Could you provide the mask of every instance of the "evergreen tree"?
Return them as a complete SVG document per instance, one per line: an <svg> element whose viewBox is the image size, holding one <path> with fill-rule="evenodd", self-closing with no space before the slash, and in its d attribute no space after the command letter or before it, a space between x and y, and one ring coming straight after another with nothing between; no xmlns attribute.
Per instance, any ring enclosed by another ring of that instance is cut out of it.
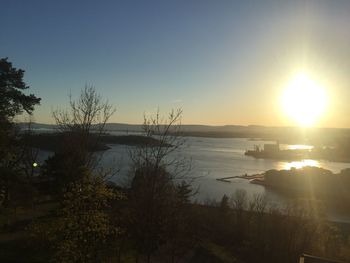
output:
<svg viewBox="0 0 350 263"><path fill-rule="evenodd" d="M34 111L34 106L39 104L41 99L32 94L27 95L23 92L29 88L23 80L24 74L24 70L14 68L7 58L2 58L0 61L0 190L1 194L0 205L2 204L8 207L11 196L11 191L15 192L14 186L17 184L14 183L22 180L17 177L21 175L20 165L24 160L25 155L23 151L23 145L21 145L18 130L14 127L13 118L18 115L24 112L30 114Z"/></svg>

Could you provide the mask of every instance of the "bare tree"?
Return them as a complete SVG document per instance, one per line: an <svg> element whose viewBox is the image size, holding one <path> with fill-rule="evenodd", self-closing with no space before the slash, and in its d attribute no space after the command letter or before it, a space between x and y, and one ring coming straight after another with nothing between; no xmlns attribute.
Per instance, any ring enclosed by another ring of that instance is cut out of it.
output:
<svg viewBox="0 0 350 263"><path fill-rule="evenodd" d="M185 235L180 229L186 229L184 219L184 212L189 202L189 198L194 192L189 183L194 178L189 178L190 165L190 161L179 154L178 150L185 145L184 138L180 136L181 120L182 110L171 111L168 118L161 118L158 111L154 117L144 117L144 133L147 138L146 143L130 150L130 155L134 170L131 175L131 184L129 197L130 207L130 212L128 216L129 224L129 230L138 252L146 256L147 263L151 261L151 256L162 246L167 245L171 248L174 262L175 251L180 251L173 246L179 244L177 235Z"/></svg>
<svg viewBox="0 0 350 263"><path fill-rule="evenodd" d="M73 100L70 94L69 109L67 110L57 110L53 112L53 116L57 124L62 131L77 131L82 132L88 134L92 132L101 134L104 131L105 125L110 118L115 112L115 108L106 100L103 100L101 96L97 92L94 86L90 86L86 85L84 89L81 92L80 96L77 100Z"/></svg>
<svg viewBox="0 0 350 263"><path fill-rule="evenodd" d="M105 132L105 125L115 111L113 107L97 93L93 86L85 86L77 100L70 99L69 108L65 110L57 110L52 113L61 133L57 136L62 136L62 148L52 157L47 160L45 169L43 173L55 179L54 186L58 195L59 207L56 211L56 215L48 220L48 224L43 223L43 229L39 229L39 234L43 234L46 240L51 241L52 248L55 253L55 262L65 262L69 261L80 262L100 262L99 256L102 256L103 244L111 238L115 238L119 228L113 224L110 215L111 203L117 201L122 195L115 189L109 188L105 181L105 174L95 170L102 154L93 154L101 141L101 137Z"/></svg>
<svg viewBox="0 0 350 263"><path fill-rule="evenodd" d="M106 100L105 100L99 95L94 87L86 85L84 89L82 89L79 97L76 101L70 95L69 108L66 110L57 109L52 113L59 130L65 135L65 142L64 144L65 150L71 153L74 152L83 157L81 161L88 167L93 168L96 166L96 159L94 159L92 152L99 147L101 137L105 132L105 126L108 121L115 112L115 108Z"/></svg>
<svg viewBox="0 0 350 263"><path fill-rule="evenodd" d="M191 160L184 157L179 154L179 149L186 147L186 142L184 137L180 135L181 127L182 108L170 112L167 118L161 117L159 111L153 116L148 117L145 114L143 126L144 135L148 138L155 138L158 142L155 144L153 140L149 140L149 142L132 149L129 152L134 167L142 166L146 164L152 164L155 168L159 168L162 166L167 167L167 169L171 171L171 180L195 179L188 176L191 166Z"/></svg>

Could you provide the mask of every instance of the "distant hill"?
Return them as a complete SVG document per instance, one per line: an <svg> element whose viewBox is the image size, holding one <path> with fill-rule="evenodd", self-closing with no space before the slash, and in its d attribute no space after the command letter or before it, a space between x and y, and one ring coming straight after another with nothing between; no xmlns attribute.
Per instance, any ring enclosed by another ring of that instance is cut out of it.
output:
<svg viewBox="0 0 350 263"><path fill-rule="evenodd" d="M213 126L207 125L182 125L181 130L181 135L186 136L201 137L224 138L247 138L269 140L277 140L282 143L301 144L310 144L324 146L336 146L340 144L349 144L350 140L350 129L326 128L314 128L304 129L297 127L273 127L253 125L248 126L234 125ZM114 123L106 123L106 131L138 132L142 132L143 129L143 125L136 124ZM49 124L33 123L32 128L39 131L51 130L57 128L57 125ZM27 127L27 123L19 123L19 126L24 128Z"/></svg>
<svg viewBox="0 0 350 263"><path fill-rule="evenodd" d="M185 132L233 132L238 130L242 130L241 131L257 127L263 127L261 126L251 126L229 125L220 126L200 125L182 125L182 131ZM115 123L106 123L106 129L112 131L132 131L139 132L143 130L143 124L135 124ZM31 123L31 127L34 129L54 129L58 127L54 124ZM28 123L19 123L20 127L24 128L28 127Z"/></svg>

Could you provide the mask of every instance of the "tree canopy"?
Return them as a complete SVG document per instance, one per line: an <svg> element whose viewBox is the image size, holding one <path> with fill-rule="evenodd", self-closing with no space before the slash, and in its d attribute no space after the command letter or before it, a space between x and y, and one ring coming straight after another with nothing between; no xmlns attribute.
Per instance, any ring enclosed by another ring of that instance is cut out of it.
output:
<svg viewBox="0 0 350 263"><path fill-rule="evenodd" d="M27 95L23 92L29 88L23 80L24 74L24 70L14 68L7 58L2 58L0 61L0 191L3 197L0 197L0 204L8 205L10 200L10 196L14 196L21 191L13 187L20 182L22 173L21 168L25 167L25 154L28 150L20 140L19 132L13 125L13 118L23 112L32 113L35 105L39 104L41 99L32 94Z"/></svg>
<svg viewBox="0 0 350 263"><path fill-rule="evenodd" d="M34 106L40 104L41 99L32 94L27 95L22 92L29 88L23 80L24 70L13 67L11 62L8 61L8 58L2 58L0 61L0 118L2 121L6 121L10 120L17 115L22 113L24 111L30 114L34 111Z"/></svg>

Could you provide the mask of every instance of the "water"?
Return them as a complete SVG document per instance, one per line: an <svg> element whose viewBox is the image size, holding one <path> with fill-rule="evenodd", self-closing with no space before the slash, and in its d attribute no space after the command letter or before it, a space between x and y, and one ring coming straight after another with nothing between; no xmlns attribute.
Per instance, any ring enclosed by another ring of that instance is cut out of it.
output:
<svg viewBox="0 0 350 263"><path fill-rule="evenodd" d="M224 194L230 196L237 189L245 189L250 197L254 194L265 194L270 204L274 204L278 206L283 206L288 200L286 197L263 186L249 183L249 181L244 179L234 179L229 183L215 180L218 178L234 176L239 176L245 174L254 174L261 173L270 169L289 169L293 167L299 168L306 165L318 166L332 171L336 173L345 168L350 167L350 163L340 163L324 161L306 160L299 162L291 162L263 159L256 159L243 154L248 149L253 149L254 145L262 145L270 142L244 139L230 138L208 138L186 137L186 146L178 153L183 157L191 159L192 167L190 175L198 178L193 182L194 186L199 188L199 193L194 197L199 201L203 201L211 199L220 200ZM129 147L121 145L108 145L112 148L103 153L102 165L106 167L114 167L118 172L111 180L124 186L127 182L127 174L129 170L130 160L128 156L128 151ZM328 217L333 220L350 222L350 216L338 211L334 211L330 208L327 212ZM289 148L301 148L298 146L283 146Z"/></svg>

